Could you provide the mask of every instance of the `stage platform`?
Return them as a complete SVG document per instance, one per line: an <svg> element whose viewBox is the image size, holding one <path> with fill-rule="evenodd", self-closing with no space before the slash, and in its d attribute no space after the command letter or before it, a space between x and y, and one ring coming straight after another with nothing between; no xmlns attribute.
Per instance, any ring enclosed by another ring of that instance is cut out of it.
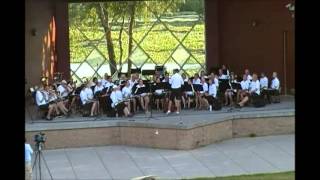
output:
<svg viewBox="0 0 320 180"><path fill-rule="evenodd" d="M47 148L51 149L58 148L76 147L106 145L130 145L174 149L191 149L233 137L256 136L294 133L295 100L293 96L281 96L281 103L273 104L269 104L262 108L246 107L239 109L224 107L221 111L189 110L183 110L179 115L172 113L168 116L162 112L153 111L152 114L139 113L130 118L111 118L102 116L94 118L86 117L57 118L52 121L26 119L25 127L27 139L31 141L34 134L40 131L46 133L48 137Z"/></svg>

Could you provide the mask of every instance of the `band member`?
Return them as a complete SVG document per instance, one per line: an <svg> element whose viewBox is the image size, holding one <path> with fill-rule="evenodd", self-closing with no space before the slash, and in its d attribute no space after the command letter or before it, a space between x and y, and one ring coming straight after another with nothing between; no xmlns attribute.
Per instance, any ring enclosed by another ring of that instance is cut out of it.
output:
<svg viewBox="0 0 320 180"><path fill-rule="evenodd" d="M189 90L185 91L185 93L187 100L188 108L189 110L191 106L190 106L192 101L194 100L196 95L195 95L196 93L194 89L193 85L191 81L191 79L188 80L188 85L189 85L191 86L191 90Z"/></svg>
<svg viewBox="0 0 320 180"><path fill-rule="evenodd" d="M233 101L233 97L236 93L236 91L234 88L233 90L232 83L237 83L237 80L235 78L236 76L232 74L230 76L229 87L231 88L226 89L224 96L225 94L225 103L224 105L226 106L231 105L229 106L233 106L234 102Z"/></svg>
<svg viewBox="0 0 320 180"><path fill-rule="evenodd" d="M205 75L206 77L206 74L204 70L201 70L200 74L200 78L204 77Z"/></svg>
<svg viewBox="0 0 320 180"><path fill-rule="evenodd" d="M252 81L249 86L249 93L242 99L240 103L237 104L238 107L242 107L249 101L250 97L256 96L260 95L260 84L258 79L257 74L253 74Z"/></svg>
<svg viewBox="0 0 320 180"><path fill-rule="evenodd" d="M208 84L206 82L204 77L201 78L201 83L203 90L198 92L197 95L198 93L198 108L201 109L202 107L206 107L208 106L208 102L206 101L204 96L206 95L204 94L208 92Z"/></svg>
<svg viewBox="0 0 320 180"><path fill-rule="evenodd" d="M192 79L192 84L201 84L201 81L198 74L196 73L194 76L193 81Z"/></svg>
<svg viewBox="0 0 320 180"><path fill-rule="evenodd" d="M183 74L181 75L184 81L184 82L188 82L188 78L185 73L181 73Z"/></svg>
<svg viewBox="0 0 320 180"><path fill-rule="evenodd" d="M60 96L64 101L67 101L68 100L68 96L71 91L72 93L72 90L70 86L68 86L66 81L64 80L62 80L60 85L58 87L58 89L57 89Z"/></svg>
<svg viewBox="0 0 320 180"><path fill-rule="evenodd" d="M237 103L241 100L239 99L243 99L244 96L248 93L250 82L251 81L247 79L247 75L245 73L243 76L243 80L240 82L241 86L241 90L238 90L237 95Z"/></svg>
<svg viewBox="0 0 320 180"><path fill-rule="evenodd" d="M164 79L163 78L162 82L169 82L170 78L169 73L166 73Z"/></svg>
<svg viewBox="0 0 320 180"><path fill-rule="evenodd" d="M222 69L219 69L219 74L218 79L220 79L224 80L228 79L228 76L225 74L224 74Z"/></svg>
<svg viewBox="0 0 320 180"><path fill-rule="evenodd" d="M131 101L133 104L133 113L137 112L136 111L136 100L135 98L130 98L131 97L132 97L132 87L130 85L129 80L125 82L125 86L122 89L122 94L124 98L128 99L129 97L130 99L129 104L128 102L128 107L131 107ZM130 110L132 109L130 108L129 108Z"/></svg>
<svg viewBox="0 0 320 180"><path fill-rule="evenodd" d="M150 100L148 94L149 93L144 92L140 94L136 94L139 95L139 101L142 108L145 112L146 113L148 113L148 109ZM135 87L137 88L136 91L140 88L144 88L146 87L145 84L144 84L142 79L139 79L139 84Z"/></svg>
<svg viewBox="0 0 320 180"><path fill-rule="evenodd" d="M108 88L113 86L114 84L112 81L112 77L110 76L108 76L104 86L104 88Z"/></svg>
<svg viewBox="0 0 320 180"><path fill-rule="evenodd" d="M49 104L49 96L48 92L45 91L46 86L41 86L39 90L36 91L36 103L39 109L47 111L46 121L47 120L51 120L53 119L52 116L51 116L54 110L55 108L56 110L56 104Z"/></svg>
<svg viewBox="0 0 320 180"><path fill-rule="evenodd" d="M205 98L207 102L209 105L209 111L212 111L213 102L216 97L217 93L217 87L212 80L213 79L209 79L208 86L208 92L205 93Z"/></svg>
<svg viewBox="0 0 320 180"><path fill-rule="evenodd" d="M138 76L137 78L136 74L132 74L131 77L131 79L129 81L130 88L131 88L135 85L134 84L138 83Z"/></svg>
<svg viewBox="0 0 320 180"><path fill-rule="evenodd" d="M127 82L127 78L125 74L121 74L120 77L119 81L119 85L123 84L126 80Z"/></svg>
<svg viewBox="0 0 320 180"><path fill-rule="evenodd" d="M65 106L63 102L59 100L57 95L55 91L54 92L53 88L54 90L53 85L48 85L50 86L46 86L46 92L48 93L49 97L49 104L56 104L55 109L55 110L57 114L57 116L60 116L60 110L64 115L68 116L70 111L68 111L68 110Z"/></svg>
<svg viewBox="0 0 320 180"><path fill-rule="evenodd" d="M103 87L105 87L106 83L107 85L108 79L109 77L107 73L106 74L105 72L104 77L101 81Z"/></svg>
<svg viewBox="0 0 320 180"><path fill-rule="evenodd" d="M132 116L128 107L128 102L124 102L123 99L123 95L121 91L119 86L113 86L113 89L111 95L110 93L110 97L112 101L112 102L111 106L116 109L118 113L124 113L125 117L130 117Z"/></svg>
<svg viewBox="0 0 320 180"><path fill-rule="evenodd" d="M261 73L260 81L261 89L263 90L268 88L268 79L265 75L264 73Z"/></svg>
<svg viewBox="0 0 320 180"><path fill-rule="evenodd" d="M159 76L157 79L156 77L156 82L154 86L153 87L154 92L154 96L153 96L155 100L156 106L158 111L160 111L160 106L159 106L161 102L161 107L165 106L164 105L164 101L165 95L164 88L160 86L161 82Z"/></svg>
<svg viewBox="0 0 320 180"><path fill-rule="evenodd" d="M245 69L245 74L247 77L247 79L251 81L252 79L252 75L251 77L249 69Z"/></svg>
<svg viewBox="0 0 320 180"><path fill-rule="evenodd" d="M273 72L273 79L272 79L270 88L267 92L266 95L267 93L267 98L270 105L271 102L271 97L274 96L278 96L280 93L279 88L280 90L280 82L277 76L277 72Z"/></svg>
<svg viewBox="0 0 320 180"><path fill-rule="evenodd" d="M174 74L169 81L169 83L171 86L171 91L170 100L169 102L167 114L170 114L171 112L172 101L174 100L176 105L177 109L176 113L179 114L181 110L180 102L182 94L181 93L181 87L184 83L184 82L180 74L178 69L175 69L174 72Z"/></svg>
<svg viewBox="0 0 320 180"><path fill-rule="evenodd" d="M96 115L97 115L97 106L98 102L97 101L93 99L93 93L89 83L87 83L83 88L80 93L80 97L82 104L83 105L85 109L90 109L90 116L92 117Z"/></svg>
<svg viewBox="0 0 320 180"><path fill-rule="evenodd" d="M230 76L228 68L227 69L226 65L222 65L221 69L222 69L223 74L227 76L228 80L230 77Z"/></svg>

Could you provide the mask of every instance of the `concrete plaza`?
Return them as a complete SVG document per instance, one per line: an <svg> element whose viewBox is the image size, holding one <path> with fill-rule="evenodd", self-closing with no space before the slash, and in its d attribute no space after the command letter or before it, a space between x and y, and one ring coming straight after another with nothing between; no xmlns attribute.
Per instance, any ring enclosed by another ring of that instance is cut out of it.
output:
<svg viewBox="0 0 320 180"><path fill-rule="evenodd" d="M92 180L121 179L130 179L141 176L152 175L159 177L161 179L175 179L197 177L209 177L236 175L245 174L264 173L290 171L295 170L295 158L294 143L295 134L287 135L269 136L250 138L238 138L229 140L192 150L170 150L123 146L113 146L91 147L48 150L44 150L43 153L51 173L54 179L66 180L81 179ZM45 179L50 179L43 162L42 165L42 172ZM36 170L34 170L34 180L36 177Z"/></svg>

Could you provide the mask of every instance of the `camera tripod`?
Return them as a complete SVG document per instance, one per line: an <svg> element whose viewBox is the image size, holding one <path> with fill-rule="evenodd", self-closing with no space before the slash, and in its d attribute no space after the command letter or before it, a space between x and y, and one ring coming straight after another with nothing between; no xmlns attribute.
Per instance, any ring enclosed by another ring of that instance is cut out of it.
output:
<svg viewBox="0 0 320 180"><path fill-rule="evenodd" d="M43 154L42 153L42 148L43 144L40 142L41 143L36 143L36 146L37 150L36 150L34 162L32 166L32 172L35 172L35 179L38 180L38 176L39 178L39 180L42 180L41 162L41 158L44 163L47 170L50 176L50 179L53 180L51 173L49 169L46 161Z"/></svg>

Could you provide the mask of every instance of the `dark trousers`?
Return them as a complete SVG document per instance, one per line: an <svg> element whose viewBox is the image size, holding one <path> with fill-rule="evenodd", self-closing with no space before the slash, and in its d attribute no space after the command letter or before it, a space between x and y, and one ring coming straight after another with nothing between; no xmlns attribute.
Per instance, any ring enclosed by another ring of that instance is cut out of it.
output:
<svg viewBox="0 0 320 180"><path fill-rule="evenodd" d="M270 90L265 90L265 89L261 91L262 98L263 97L267 96L268 103L271 103L271 96L279 96L280 94L279 95L279 90L274 89Z"/></svg>

